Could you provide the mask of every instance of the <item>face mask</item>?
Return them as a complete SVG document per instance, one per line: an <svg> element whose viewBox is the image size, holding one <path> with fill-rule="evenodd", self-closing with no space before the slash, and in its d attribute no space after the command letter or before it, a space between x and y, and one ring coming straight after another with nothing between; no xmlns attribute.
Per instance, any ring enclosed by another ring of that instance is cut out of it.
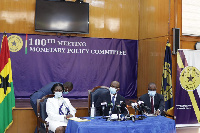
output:
<svg viewBox="0 0 200 133"><path fill-rule="evenodd" d="M69 93L68 91L62 93L65 94L65 95Z"/></svg>
<svg viewBox="0 0 200 133"><path fill-rule="evenodd" d="M152 91L148 90L148 94L151 96L155 96L156 95L156 91Z"/></svg>
<svg viewBox="0 0 200 133"><path fill-rule="evenodd" d="M116 94L116 89L112 87L110 87L109 90L111 94Z"/></svg>
<svg viewBox="0 0 200 133"><path fill-rule="evenodd" d="M62 96L62 92L55 92L55 98L61 98Z"/></svg>

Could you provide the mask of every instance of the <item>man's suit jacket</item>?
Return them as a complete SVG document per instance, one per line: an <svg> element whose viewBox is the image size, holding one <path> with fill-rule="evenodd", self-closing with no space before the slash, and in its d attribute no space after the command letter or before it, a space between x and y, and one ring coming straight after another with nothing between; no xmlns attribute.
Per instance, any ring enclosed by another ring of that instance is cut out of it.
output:
<svg viewBox="0 0 200 133"><path fill-rule="evenodd" d="M154 97L154 106L155 110L159 110L158 109L161 111L161 115L164 109L164 99L163 95L156 93L156 95ZM147 106L151 109L150 97L149 94L145 94L143 95L138 99L142 101L143 101L145 106ZM147 112L151 112L151 110L147 110Z"/></svg>
<svg viewBox="0 0 200 133"><path fill-rule="evenodd" d="M37 116L37 99L40 99L44 96L49 94L53 94L52 93L51 89L52 87L55 83L60 83L58 82L50 82L50 83L42 87L42 88L30 95L30 102L32 107L34 111L36 116Z"/></svg>
<svg viewBox="0 0 200 133"><path fill-rule="evenodd" d="M96 114L97 116L101 116L103 115L101 103L103 102L107 102L107 106L108 105L112 103L111 98L110 92L106 92L104 93L98 97L97 102L95 104L96 110ZM117 94L116 101L115 100L115 105L116 105L120 105L120 101L122 101L124 103L121 107L121 114L125 114L124 115L128 114L128 112L126 108L125 109L126 105L125 102L125 98L123 97L119 94ZM108 116L109 114L109 112L110 108L108 107L106 107L104 111L104 116ZM115 106L113 110L112 109L112 114L117 114L117 110L116 106Z"/></svg>

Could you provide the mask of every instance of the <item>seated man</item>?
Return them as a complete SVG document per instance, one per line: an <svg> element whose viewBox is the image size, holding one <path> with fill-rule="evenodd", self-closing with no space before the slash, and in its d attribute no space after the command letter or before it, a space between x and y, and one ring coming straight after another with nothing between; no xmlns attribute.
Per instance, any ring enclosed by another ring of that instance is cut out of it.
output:
<svg viewBox="0 0 200 133"><path fill-rule="evenodd" d="M53 94L52 93L51 89L52 87L55 83L60 83L58 82L52 82L48 84L43 87L39 90L35 92L32 94L31 94L30 98L30 102L33 109L37 117L37 99L40 99L44 96L49 94ZM67 94L69 92L73 89L73 84L70 82L65 82L63 85L65 89L64 90L63 94Z"/></svg>
<svg viewBox="0 0 200 133"><path fill-rule="evenodd" d="M111 105L111 103L113 107L112 109L108 106L106 106L105 110L104 111L104 116L108 116L109 114L110 109L112 110L112 114L117 114L117 107L115 106L120 105L121 105L121 112L119 113L126 115L128 114L128 112L126 108L125 99L124 97L123 97L119 94L116 93L120 90L120 83L117 81L112 81L109 89L111 91L106 92L98 97L97 102L95 104L96 110L96 114L97 116L101 116L103 115L101 103L105 102L108 104L106 105Z"/></svg>
<svg viewBox="0 0 200 133"><path fill-rule="evenodd" d="M156 93L156 84L154 83L149 83L148 88L148 93L143 95L139 98L139 100L144 102L144 106L146 106L150 109L146 109L146 112L150 114L152 114L159 115L165 113L163 112L164 108L164 99L163 95Z"/></svg>

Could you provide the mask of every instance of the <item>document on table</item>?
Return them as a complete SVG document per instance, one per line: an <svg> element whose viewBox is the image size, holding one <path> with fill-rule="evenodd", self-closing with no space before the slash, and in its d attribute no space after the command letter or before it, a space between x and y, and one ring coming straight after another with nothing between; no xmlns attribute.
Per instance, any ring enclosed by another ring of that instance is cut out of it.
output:
<svg viewBox="0 0 200 133"><path fill-rule="evenodd" d="M91 120L85 119L84 119L76 117L70 117L72 118L67 118L74 121L81 122L89 121Z"/></svg>

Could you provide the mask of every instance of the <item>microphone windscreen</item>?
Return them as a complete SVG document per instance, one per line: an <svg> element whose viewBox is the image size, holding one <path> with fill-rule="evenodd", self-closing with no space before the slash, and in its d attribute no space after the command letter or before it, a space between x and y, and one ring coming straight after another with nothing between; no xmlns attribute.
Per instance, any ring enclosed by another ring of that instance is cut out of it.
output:
<svg viewBox="0 0 200 133"><path fill-rule="evenodd" d="M138 101L138 103L139 105L145 103L142 101Z"/></svg>
<svg viewBox="0 0 200 133"><path fill-rule="evenodd" d="M139 104L135 103L131 103L131 106L135 107L136 106Z"/></svg>
<svg viewBox="0 0 200 133"><path fill-rule="evenodd" d="M103 107L103 105L107 106L107 102L102 102L101 104Z"/></svg>

